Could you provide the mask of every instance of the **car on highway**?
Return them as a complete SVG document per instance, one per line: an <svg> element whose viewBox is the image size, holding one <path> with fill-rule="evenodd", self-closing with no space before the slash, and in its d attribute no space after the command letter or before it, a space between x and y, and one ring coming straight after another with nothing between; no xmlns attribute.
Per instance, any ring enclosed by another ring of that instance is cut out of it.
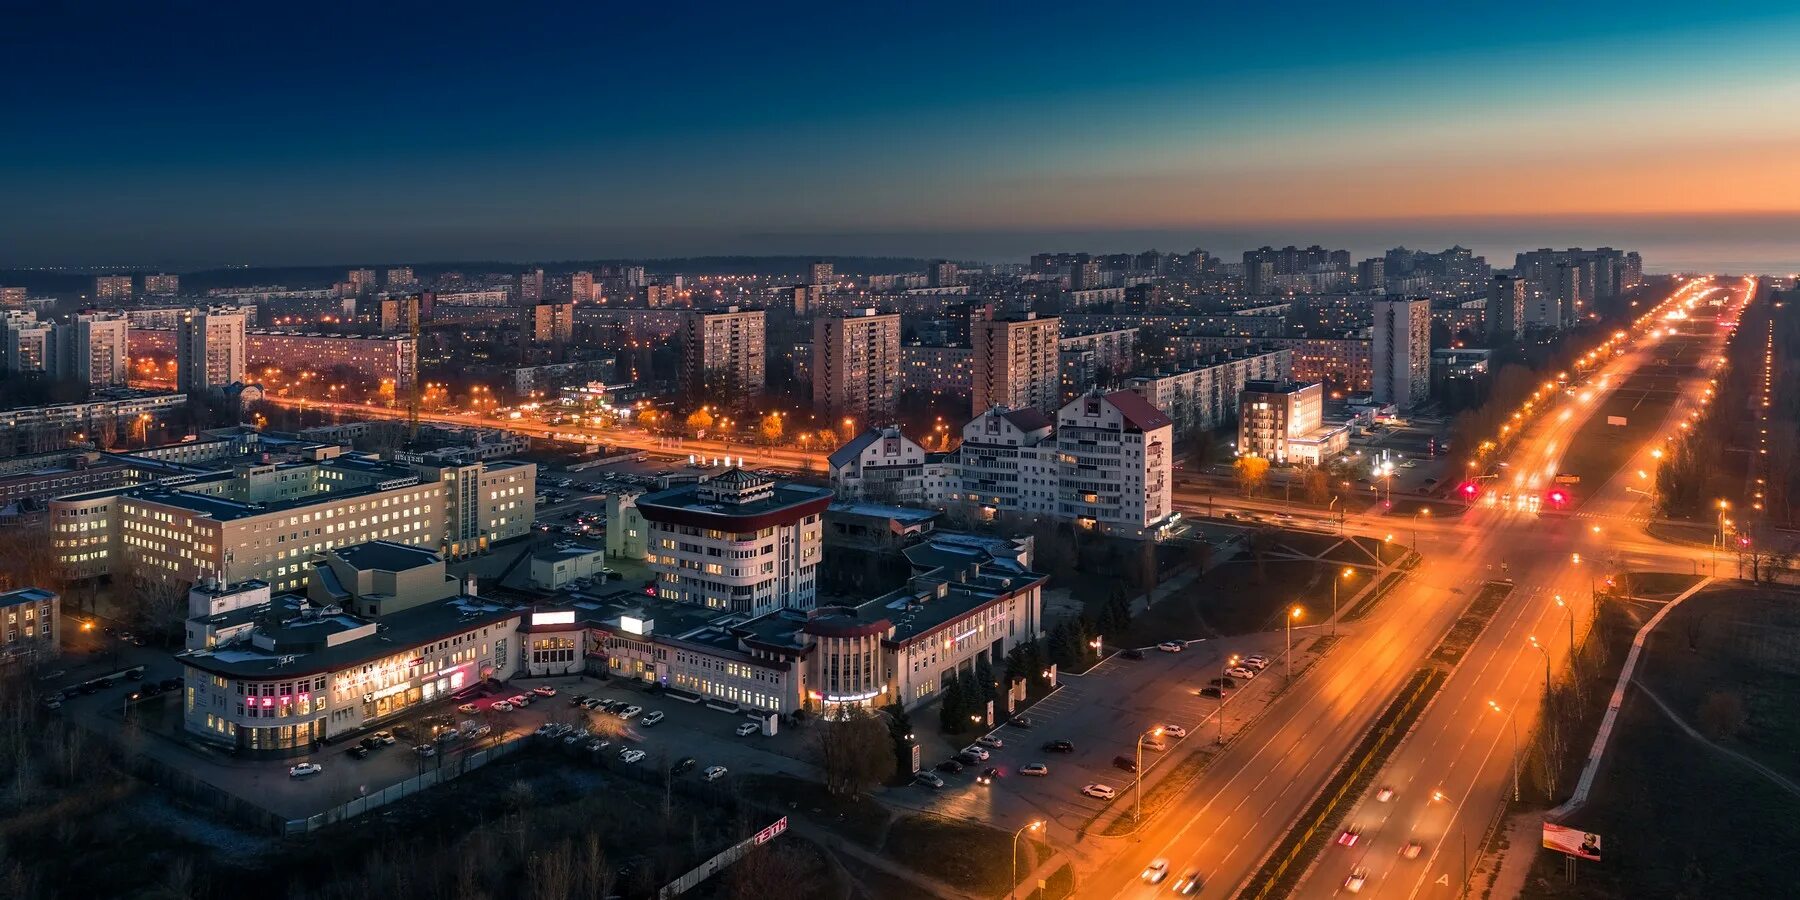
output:
<svg viewBox="0 0 1800 900"><path fill-rule="evenodd" d="M728 771L726 767L718 765L707 767L702 773L702 780L709 782L715 781L724 776Z"/></svg>
<svg viewBox="0 0 1800 900"><path fill-rule="evenodd" d="M760 730L758 724L751 722L745 722L736 727L735 734L741 737L753 734Z"/></svg>
<svg viewBox="0 0 1800 900"><path fill-rule="evenodd" d="M1353 824L1342 831L1336 840L1339 845L1348 847L1353 846L1357 843L1360 837L1361 828L1361 824Z"/></svg>
<svg viewBox="0 0 1800 900"><path fill-rule="evenodd" d="M1171 640L1158 643L1157 648L1163 652L1176 653L1182 652L1185 648L1184 642Z"/></svg>
<svg viewBox="0 0 1800 900"><path fill-rule="evenodd" d="M992 735L985 735L976 739L976 743L986 748L998 749L1004 747L1004 741L999 737Z"/></svg>
<svg viewBox="0 0 1800 900"><path fill-rule="evenodd" d="M1117 791L1112 787L1102 783L1091 783L1084 786L1081 792L1085 795L1098 799L1110 801L1116 797Z"/></svg>
<svg viewBox="0 0 1800 900"><path fill-rule="evenodd" d="M1417 841L1410 841L1403 846L1401 853L1402 856L1407 859L1415 859L1419 857L1422 852L1422 843Z"/></svg>
<svg viewBox="0 0 1800 900"><path fill-rule="evenodd" d="M1390 801L1395 796L1395 791L1391 786L1383 785L1378 791L1375 798L1378 802L1385 803Z"/></svg>
<svg viewBox="0 0 1800 900"><path fill-rule="evenodd" d="M1202 889L1203 885L1200 873L1196 870L1191 870L1180 878L1173 886L1173 891L1179 895L1192 895L1197 893Z"/></svg>
<svg viewBox="0 0 1800 900"><path fill-rule="evenodd" d="M1033 776L1042 777L1049 775L1049 769L1046 764L1039 762L1033 762L1020 767L1019 774L1023 776Z"/></svg>
<svg viewBox="0 0 1800 900"><path fill-rule="evenodd" d="M646 755L645 751L636 749L627 749L621 752L620 757L621 761L627 764L634 764L644 759Z"/></svg>
<svg viewBox="0 0 1800 900"><path fill-rule="evenodd" d="M1359 893L1365 885L1368 873L1365 867L1360 866L1353 869L1344 882L1344 888L1351 893Z"/></svg>
<svg viewBox="0 0 1800 900"><path fill-rule="evenodd" d="M1143 871L1140 877L1143 882L1153 884L1161 883L1167 877L1169 870L1168 860L1159 858L1150 862Z"/></svg>
<svg viewBox="0 0 1800 900"><path fill-rule="evenodd" d="M916 774L914 778L914 783L936 789L944 787L945 783L942 778L928 771L923 771Z"/></svg>
<svg viewBox="0 0 1800 900"><path fill-rule="evenodd" d="M307 762L292 766L289 770L289 774L291 778L301 778L322 773L323 769L322 765L315 763Z"/></svg>
<svg viewBox="0 0 1800 900"><path fill-rule="evenodd" d="M1047 752L1064 753L1070 753L1074 752L1075 748L1074 744L1068 740L1059 739L1047 742L1043 745L1042 749Z"/></svg>
<svg viewBox="0 0 1800 900"><path fill-rule="evenodd" d="M1183 726L1171 724L1165 724L1162 726L1164 734L1176 738L1185 738L1188 734L1187 730Z"/></svg>

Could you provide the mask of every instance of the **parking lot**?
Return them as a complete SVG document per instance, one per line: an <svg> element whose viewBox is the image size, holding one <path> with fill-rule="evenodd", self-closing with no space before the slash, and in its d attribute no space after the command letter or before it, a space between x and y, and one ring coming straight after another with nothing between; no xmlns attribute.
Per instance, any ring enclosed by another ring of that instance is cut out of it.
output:
<svg viewBox="0 0 1800 900"><path fill-rule="evenodd" d="M1265 672L1230 693L1224 703L1224 726L1228 737L1268 706L1283 677L1282 635L1264 634L1189 643L1180 654L1146 648L1138 661L1117 654L1084 675L1061 677L1061 688L1026 711L1030 728L1008 723L992 733L1004 746L990 750L990 760L956 774L934 770L946 783L940 790L918 785L889 791L882 798L892 804L951 817L994 822L1015 822L1044 817L1065 828L1080 828L1110 805L1130 803L1134 774L1114 764L1117 757L1133 757L1136 737L1159 725L1174 725L1188 732L1185 738L1165 736L1166 749L1158 753L1146 743L1142 758L1149 784L1201 742L1212 745L1218 738L1220 699L1200 695L1210 680L1220 676L1229 657L1262 654L1274 661ZM1083 786L1094 783L1111 786L1118 794L1111 802L1082 794ZM1295 636L1296 672L1308 661L1312 639ZM1032 763L1044 763L1050 771L1043 777L1020 775L1020 768ZM1045 744L1062 739L1073 743L1073 752L1047 752ZM974 777L991 765L1000 776L984 786ZM922 759L922 766L930 770L950 754Z"/></svg>

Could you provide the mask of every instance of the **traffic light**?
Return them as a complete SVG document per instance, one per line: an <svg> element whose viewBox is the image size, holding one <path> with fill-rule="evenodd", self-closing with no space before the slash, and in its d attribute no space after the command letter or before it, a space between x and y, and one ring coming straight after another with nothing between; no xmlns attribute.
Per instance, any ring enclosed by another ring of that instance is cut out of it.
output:
<svg viewBox="0 0 1800 900"><path fill-rule="evenodd" d="M1460 488L1460 492L1466 497L1472 499L1478 494L1478 486L1473 482L1464 482Z"/></svg>
<svg viewBox="0 0 1800 900"><path fill-rule="evenodd" d="M1554 505L1561 506L1567 502L1568 496L1563 490L1557 489L1549 493L1548 498Z"/></svg>

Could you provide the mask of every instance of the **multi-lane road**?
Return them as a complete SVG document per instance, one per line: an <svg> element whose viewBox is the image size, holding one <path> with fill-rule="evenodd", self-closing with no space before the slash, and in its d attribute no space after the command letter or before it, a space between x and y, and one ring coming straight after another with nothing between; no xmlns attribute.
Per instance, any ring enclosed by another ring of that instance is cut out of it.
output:
<svg viewBox="0 0 1800 900"><path fill-rule="evenodd" d="M1567 656L1567 610L1587 622L1590 576L1607 559L1686 571L1694 551L1624 536L1624 523L1642 517L1642 497L1618 476L1576 492L1569 511L1521 503L1520 496L1546 496L1576 437L1592 437L1620 402L1642 403L1631 392L1652 390L1678 396L1640 445L1616 447L1624 478L1634 478L1638 460L1699 402L1726 332L1699 305L1675 337L1640 334L1589 377L1583 388L1540 416L1514 444L1490 491L1512 502L1477 505L1462 516L1419 523L1423 562L1409 581L1342 637L1337 647L1258 724L1238 738L1187 793L1082 882L1082 897L1150 897L1171 886L1145 884L1137 877L1149 861L1164 858L1176 875L1197 870L1204 877L1202 896L1231 897L1281 838L1332 772L1485 581L1511 577L1516 588L1376 782L1396 791L1386 803L1367 796L1349 814L1363 832L1354 847L1329 846L1296 891L1311 897L1337 894L1353 868L1367 869L1363 894L1387 897L1454 897L1462 878L1461 834L1468 832L1472 844L1497 812L1503 790L1511 792L1511 721L1488 705L1490 700L1517 717L1520 735L1530 734L1546 658L1528 639L1536 635L1556 668ZM1349 515L1349 531L1393 530L1393 517ZM1735 316L1747 290L1733 281L1727 315ZM1424 846L1417 859L1405 859L1400 848L1415 839ZM1710 288L1694 285L1679 300L1699 297Z"/></svg>

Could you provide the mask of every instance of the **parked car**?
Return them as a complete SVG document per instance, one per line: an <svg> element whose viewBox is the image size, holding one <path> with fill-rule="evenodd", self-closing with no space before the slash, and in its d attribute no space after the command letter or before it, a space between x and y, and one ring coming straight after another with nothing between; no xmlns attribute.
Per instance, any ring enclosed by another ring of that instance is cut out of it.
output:
<svg viewBox="0 0 1800 900"><path fill-rule="evenodd" d="M1164 652L1177 653L1182 652L1185 648L1185 643L1171 640L1162 642L1157 645L1159 650Z"/></svg>
<svg viewBox="0 0 1800 900"><path fill-rule="evenodd" d="M1035 762L1022 766L1019 770L1019 774L1023 776L1031 776L1041 777L1049 775L1049 768L1045 763Z"/></svg>
<svg viewBox="0 0 1800 900"><path fill-rule="evenodd" d="M1244 666L1255 669L1259 671L1267 668L1273 662L1267 657L1259 654L1246 657L1241 661Z"/></svg>
<svg viewBox="0 0 1800 900"><path fill-rule="evenodd" d="M923 786L927 786L936 789L944 787L945 783L942 778L930 772L923 771L918 773L914 776L914 782Z"/></svg>
<svg viewBox="0 0 1800 900"><path fill-rule="evenodd" d="M1233 689L1237 687L1237 679L1227 676L1211 678L1208 684L1227 689Z"/></svg>
<svg viewBox="0 0 1800 900"><path fill-rule="evenodd" d="M389 730L378 730L369 737L383 745L391 745L396 743L396 738Z"/></svg>
<svg viewBox="0 0 1800 900"><path fill-rule="evenodd" d="M1202 696L1212 698L1223 698L1225 692L1222 688L1215 686L1207 686L1200 689L1198 693Z"/></svg>
<svg viewBox="0 0 1800 900"><path fill-rule="evenodd" d="M494 702L489 709L494 712L508 712L514 709L513 705L510 701L504 700Z"/></svg>
<svg viewBox="0 0 1800 900"><path fill-rule="evenodd" d="M635 764L645 758L646 754L644 751L636 749L627 749L622 752L620 756L621 761L627 764Z"/></svg>
<svg viewBox="0 0 1800 900"><path fill-rule="evenodd" d="M581 707L591 711L600 709L603 705L603 701L596 699L586 699L580 702Z"/></svg>
<svg viewBox="0 0 1800 900"><path fill-rule="evenodd" d="M1115 767L1131 773L1135 773L1139 770L1135 759L1129 756L1120 755L1114 757L1113 764Z"/></svg>
<svg viewBox="0 0 1800 900"><path fill-rule="evenodd" d="M507 701L517 708L523 708L529 706L532 702L532 698L526 694L520 694L507 698Z"/></svg>
<svg viewBox="0 0 1800 900"><path fill-rule="evenodd" d="M1028 730L1034 727L1035 723L1029 716L1023 715L1019 715L1010 719L1008 723L1018 728Z"/></svg>
<svg viewBox="0 0 1800 900"><path fill-rule="evenodd" d="M359 759L366 759L371 753L371 749L367 745L361 744L351 745L347 752L353 757Z"/></svg>
<svg viewBox="0 0 1800 900"><path fill-rule="evenodd" d="M634 705L628 705L619 711L617 714L621 719L630 720L640 715L643 711L641 707Z"/></svg>
<svg viewBox="0 0 1800 900"><path fill-rule="evenodd" d="M938 770L952 774L960 774L965 768L964 764L955 759L948 759L939 763L936 767Z"/></svg>
<svg viewBox="0 0 1800 900"><path fill-rule="evenodd" d="M725 766L714 765L703 770L702 779L708 782L715 781L727 774L728 770Z"/></svg>
<svg viewBox="0 0 1800 900"><path fill-rule="evenodd" d="M315 775L322 773L323 769L322 765L316 763L306 762L290 767L289 774L291 778L300 778Z"/></svg>
<svg viewBox="0 0 1800 900"><path fill-rule="evenodd" d="M545 685L542 685L532 688L532 693L542 697L553 697L557 695L557 690L553 687Z"/></svg>
<svg viewBox="0 0 1800 900"><path fill-rule="evenodd" d="M1141 660L1146 657L1142 651L1135 648L1130 648L1121 652L1121 656L1130 660Z"/></svg>
<svg viewBox="0 0 1800 900"><path fill-rule="evenodd" d="M587 752L592 753L598 753L603 750L612 746L612 742L604 738L595 738L587 743Z"/></svg>
<svg viewBox="0 0 1800 900"><path fill-rule="evenodd" d="M1109 801L1116 797L1116 790L1109 785L1098 783L1092 783L1082 787L1082 793L1088 796Z"/></svg>
<svg viewBox="0 0 1800 900"><path fill-rule="evenodd" d="M458 706L457 708L459 712L466 714L473 714L478 712L479 710L476 704L470 703L466 703Z"/></svg>
<svg viewBox="0 0 1800 900"><path fill-rule="evenodd" d="M1072 753L1076 749L1072 741L1059 739L1048 742L1044 744L1042 749L1047 752L1066 753Z"/></svg>
<svg viewBox="0 0 1800 900"><path fill-rule="evenodd" d="M1226 675L1230 677L1247 681L1254 678L1257 673L1256 671L1242 666L1237 666L1226 670Z"/></svg>
<svg viewBox="0 0 1800 900"><path fill-rule="evenodd" d="M1004 744L1002 739L993 735L985 735L976 739L976 743L984 747L995 749L1003 748Z"/></svg>
<svg viewBox="0 0 1800 900"><path fill-rule="evenodd" d="M675 775L679 775L691 770L697 766L697 760L692 757L684 757L671 766L670 770L670 774Z"/></svg>
<svg viewBox="0 0 1800 900"><path fill-rule="evenodd" d="M964 749L962 752L972 755L979 761L984 762L988 760L990 755L987 749L978 745L973 745Z"/></svg>
<svg viewBox="0 0 1800 900"><path fill-rule="evenodd" d="M420 756L429 758L435 756L437 752L436 746L430 744L422 744L413 746L413 751Z"/></svg>
<svg viewBox="0 0 1800 900"><path fill-rule="evenodd" d="M755 733L760 730L760 726L752 722L745 722L736 727L735 732L738 737L747 736Z"/></svg>
<svg viewBox="0 0 1800 900"><path fill-rule="evenodd" d="M665 718L665 714L659 710L646 713L639 722L644 726L654 726Z"/></svg>
<svg viewBox="0 0 1800 900"><path fill-rule="evenodd" d="M1187 730L1183 726L1171 724L1164 724L1162 727L1165 734L1171 737L1178 738L1185 738L1188 734Z"/></svg>

